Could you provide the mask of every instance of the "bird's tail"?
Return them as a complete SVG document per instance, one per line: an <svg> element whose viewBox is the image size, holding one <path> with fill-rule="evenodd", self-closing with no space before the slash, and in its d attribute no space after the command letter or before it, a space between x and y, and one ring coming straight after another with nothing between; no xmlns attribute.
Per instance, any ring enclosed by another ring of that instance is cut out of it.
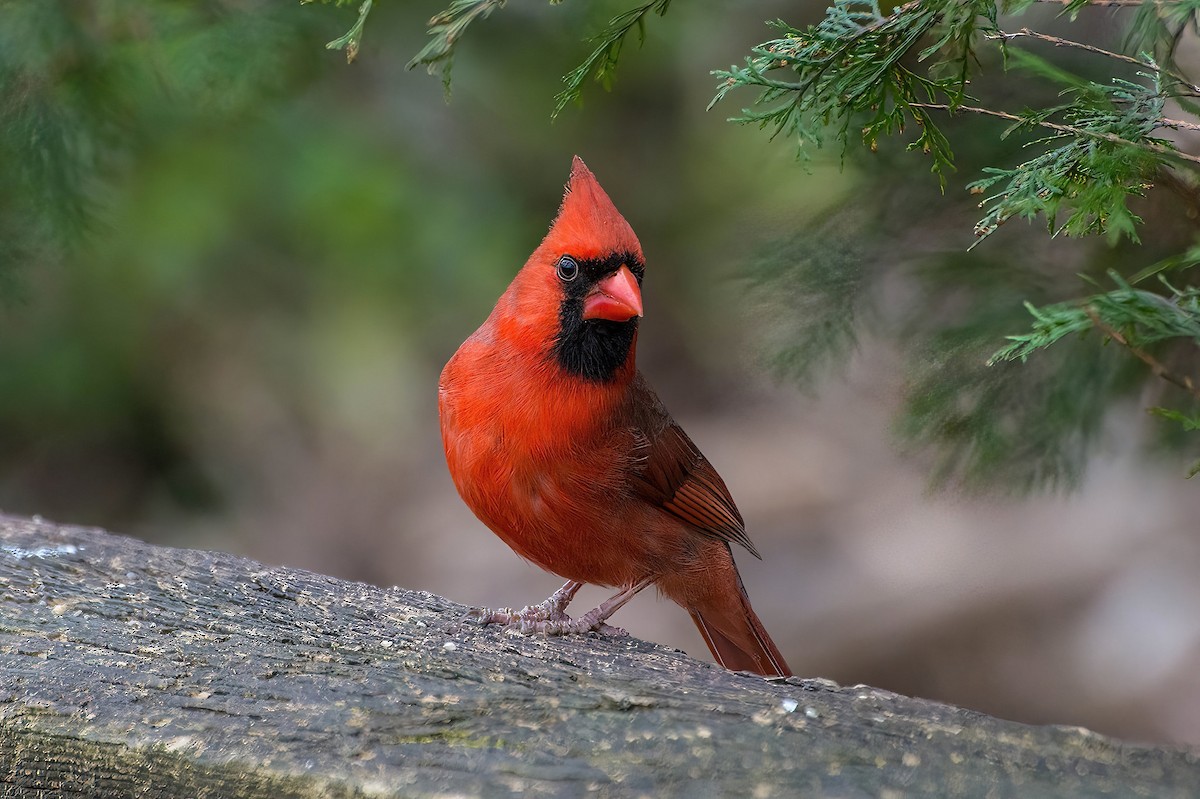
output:
<svg viewBox="0 0 1200 799"><path fill-rule="evenodd" d="M735 566L733 572L736 591L715 592L688 607L691 616L717 662L727 669L751 671L766 676L791 676L791 670L754 611Z"/></svg>

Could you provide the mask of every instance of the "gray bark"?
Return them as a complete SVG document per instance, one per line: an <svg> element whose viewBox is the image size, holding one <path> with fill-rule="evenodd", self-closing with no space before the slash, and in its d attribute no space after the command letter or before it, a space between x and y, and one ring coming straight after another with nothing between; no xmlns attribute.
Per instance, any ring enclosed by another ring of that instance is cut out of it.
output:
<svg viewBox="0 0 1200 799"><path fill-rule="evenodd" d="M195 797L671 796L988 797L1097 796L1200 797L1200 764L1194 752L1120 742L1076 728L1033 727L861 686L843 688L823 680L774 681L733 673L630 636L523 637L461 621L466 608L430 594L351 583L295 569L273 568L226 554L164 548L97 531L0 516L0 796Z"/></svg>

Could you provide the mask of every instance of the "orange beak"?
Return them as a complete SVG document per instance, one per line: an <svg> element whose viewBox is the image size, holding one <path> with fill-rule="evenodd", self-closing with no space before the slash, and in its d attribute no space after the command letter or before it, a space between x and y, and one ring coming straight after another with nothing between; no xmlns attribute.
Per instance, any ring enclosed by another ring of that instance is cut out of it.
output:
<svg viewBox="0 0 1200 799"><path fill-rule="evenodd" d="M643 315L640 288L636 278L627 265L622 265L615 273L599 282L584 299L582 319L602 319L619 322L623 322Z"/></svg>

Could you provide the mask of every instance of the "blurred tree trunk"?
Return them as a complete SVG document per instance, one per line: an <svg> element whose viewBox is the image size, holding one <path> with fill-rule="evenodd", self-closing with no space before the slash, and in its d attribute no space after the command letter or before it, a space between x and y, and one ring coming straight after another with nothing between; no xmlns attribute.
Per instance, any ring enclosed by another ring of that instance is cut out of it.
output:
<svg viewBox="0 0 1200 799"><path fill-rule="evenodd" d="M230 555L156 547L97 531L0 516L0 793L6 796L172 797L487 796L527 795L766 796L1200 796L1200 766L1192 753L1120 743L1079 729L1024 726L949 706L818 680L769 681L726 671L632 637L518 637L460 622L464 608L432 595L345 582L302 571L268 567Z"/></svg>

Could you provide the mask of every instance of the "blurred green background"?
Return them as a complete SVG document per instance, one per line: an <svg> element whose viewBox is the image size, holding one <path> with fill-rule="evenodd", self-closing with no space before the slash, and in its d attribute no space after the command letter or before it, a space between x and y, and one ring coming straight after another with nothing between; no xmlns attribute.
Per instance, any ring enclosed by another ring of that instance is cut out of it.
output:
<svg viewBox="0 0 1200 799"><path fill-rule="evenodd" d="M852 258L869 240L877 274L912 249L948 269L970 263L971 284L1004 285L1011 319L1022 320L1021 299L1052 295L1050 278L1009 282L1021 231L970 255L969 167L942 198L922 159L885 146L878 155L820 152L802 168L790 148L724 121L735 105L704 112L714 87L708 71L737 61L768 34L760 21L781 16L803 24L823 13L819 4L679 2L648 26L645 47L627 49L614 92L588 91L584 106L549 122L559 78L586 54L582 38L624 5L514 3L470 31L455 62L450 103L437 79L403 67L424 43L425 22L445 1L375 4L356 64L322 46L352 24L353 10L269 2L10 1L0 4L0 484L0 509L109 528L166 544L221 549L355 579L430 590L468 604L517 605L540 600L560 583L510 554L458 501L443 464L436 414L436 378L446 359L477 325L543 235L557 208L572 154L582 155L640 236L648 261L639 362L669 407L726 478L766 559L739 558L754 603L796 671L936 698L1027 721L1089 724L1107 733L1200 743L1200 536L1195 535L1200 506L1173 466L1148 466L1127 456L1144 434L1126 419L1096 416L1109 444L1073 496L1001 499L927 492L928 456L897 454L891 418L914 380L937 381L938 364L905 370L888 336L868 336L841 352L845 374L800 393L764 365L789 329L780 294L744 279L762 253L817 249ZM635 633L708 656L684 611L645 595L616 619ZM961 287L931 295L914 276L880 279L873 311L884 318L904 307L951 318L964 313ZM1056 241L1039 245L1038 258L1058 265L1122 257L1121 252Z"/></svg>

